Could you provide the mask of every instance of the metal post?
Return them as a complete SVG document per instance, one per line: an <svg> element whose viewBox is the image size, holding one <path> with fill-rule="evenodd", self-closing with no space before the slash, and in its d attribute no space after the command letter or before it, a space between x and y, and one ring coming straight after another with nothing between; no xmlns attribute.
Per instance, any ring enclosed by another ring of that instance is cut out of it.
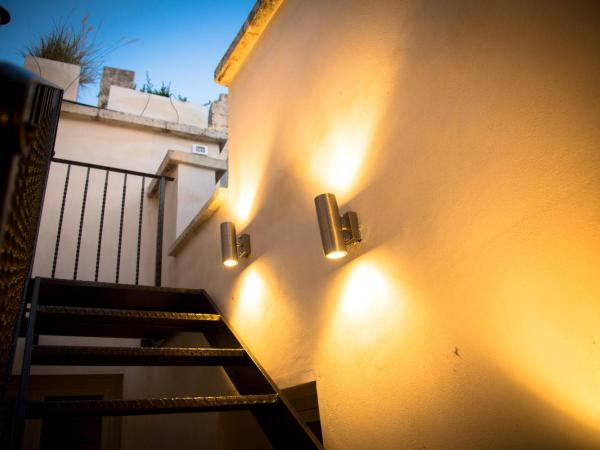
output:
<svg viewBox="0 0 600 450"><path fill-rule="evenodd" d="M161 286L162 261L163 239L164 206L165 194L166 180L164 176L161 176L159 186L159 205L158 209L157 232L156 254L155 273L155 286Z"/></svg>
<svg viewBox="0 0 600 450"><path fill-rule="evenodd" d="M19 450L25 423L31 361L31 355L35 337L34 333L40 282L40 278L35 278L34 283L34 287L31 299L24 349L22 367L20 377L20 385L16 404L14 424L11 439L11 450Z"/></svg>

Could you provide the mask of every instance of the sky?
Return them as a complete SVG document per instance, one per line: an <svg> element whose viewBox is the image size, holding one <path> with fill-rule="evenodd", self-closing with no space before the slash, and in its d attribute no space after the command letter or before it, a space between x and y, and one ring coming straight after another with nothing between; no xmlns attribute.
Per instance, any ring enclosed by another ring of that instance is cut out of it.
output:
<svg viewBox="0 0 600 450"><path fill-rule="evenodd" d="M144 84L147 71L155 87L159 87L162 82L171 82L171 91L197 104L204 104L218 97L219 93L226 92L226 88L216 84L213 79L214 70L251 10L256 0L98 0L0 0L0 4L11 13L11 22L0 28L0 60L23 66L23 58L20 51L52 29L55 23L63 21L72 24L77 30L83 16L88 15L91 26L100 27L96 39L106 48L113 48L120 40L135 41L117 49L104 58L104 65L135 71L138 90ZM80 89L79 102L97 105L98 84Z"/></svg>

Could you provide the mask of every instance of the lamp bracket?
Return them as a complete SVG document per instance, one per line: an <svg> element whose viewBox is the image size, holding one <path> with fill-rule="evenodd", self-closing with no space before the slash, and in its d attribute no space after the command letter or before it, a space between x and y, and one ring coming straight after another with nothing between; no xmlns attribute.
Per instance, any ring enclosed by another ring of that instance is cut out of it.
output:
<svg viewBox="0 0 600 450"><path fill-rule="evenodd" d="M347 246L351 246L356 244L360 242L362 238L360 232L357 213L353 211L345 212L341 218L342 229L344 242Z"/></svg>
<svg viewBox="0 0 600 450"><path fill-rule="evenodd" d="M250 255L251 251L250 237L249 234L242 234L238 235L236 245L237 245L238 257L247 257Z"/></svg>

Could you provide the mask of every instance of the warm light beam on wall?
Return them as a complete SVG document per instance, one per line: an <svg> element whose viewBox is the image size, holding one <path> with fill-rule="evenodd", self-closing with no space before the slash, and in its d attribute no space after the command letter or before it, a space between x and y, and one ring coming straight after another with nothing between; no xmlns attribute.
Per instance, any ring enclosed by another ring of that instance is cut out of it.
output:
<svg viewBox="0 0 600 450"><path fill-rule="evenodd" d="M359 190L368 177L370 159L377 155L378 149L375 145L382 117L386 111L388 99L386 93L389 88L393 69L393 65L375 68L358 68L354 66L347 71L340 68L331 72L338 80L333 81L326 86L330 90L330 86L335 85L337 90L343 91L344 95L328 99L329 103L322 107L328 109L318 116L319 123L315 125L313 132L317 138L310 139L316 141L309 145L314 149L307 160L308 168L306 172L311 178L310 183L318 186L319 190L335 192L343 203ZM327 94L322 94L323 102L327 100Z"/></svg>
<svg viewBox="0 0 600 450"><path fill-rule="evenodd" d="M237 301L233 304L232 322L241 333L247 327L254 329L264 319L266 302L267 297L270 295L269 284L270 279L265 278L265 272L262 268L261 264L255 262L245 270L237 281L234 291L233 296ZM253 337L257 338L258 336L255 331ZM260 330L268 334L268 330Z"/></svg>
<svg viewBox="0 0 600 450"><path fill-rule="evenodd" d="M403 398L403 406L417 410L419 406L411 390L415 384L414 379L419 379L419 395L434 397L438 384L436 371L422 364L421 358L423 343L431 322L421 309L421 302L410 295L403 284L403 277L397 255L391 255L381 248L362 255L337 271L337 275L331 281L331 287L326 296L323 333L319 340L318 364L335 367L335 376L321 381L327 394L340 399L352 392L352 404L361 405L345 418L347 429L364 430L369 426L369 419L381 413L381 401L373 398L373 392L386 392L394 396Z"/></svg>
<svg viewBox="0 0 600 450"><path fill-rule="evenodd" d="M375 264L360 264L351 271L340 299L340 307L339 311L343 320L363 322L368 317L379 313L386 314L386 309L395 310L398 305L388 304L388 302L393 301L393 286L391 282L381 270Z"/></svg>
<svg viewBox="0 0 600 450"><path fill-rule="evenodd" d="M235 209L235 213L237 220L243 223L247 222L249 220L253 207L257 189L258 185L258 182L252 184L252 186L248 186L244 191L240 193Z"/></svg>
<svg viewBox="0 0 600 450"><path fill-rule="evenodd" d="M363 107L359 105L350 110L339 112L344 118L340 118L338 123L329 131L323 141L322 147L325 149L321 152L315 152L312 161L312 171L322 182L327 189L337 192L345 192L351 189L358 176L360 168L367 154L372 136L374 124L369 123L369 115L373 114L360 111Z"/></svg>
<svg viewBox="0 0 600 450"><path fill-rule="evenodd" d="M240 301L248 308L258 308L262 300L262 296L265 289L264 282L255 270L250 270L244 279L240 295Z"/></svg>
<svg viewBox="0 0 600 450"><path fill-rule="evenodd" d="M252 127L245 133L242 141L236 139L238 134L231 134L229 144L231 154L235 154L235 158L231 158L229 168L230 178L228 206L229 212L235 219L236 224L241 228L246 227L252 220L263 200L262 195L267 171L271 169L269 165L272 157L275 136L277 132L278 120L281 115L275 112L268 112L275 106L271 103L262 105L258 102L254 104L256 111L260 111L264 116L265 120L260 120L260 125ZM248 116L236 117L235 111L230 111L230 122L232 127L238 121L247 122Z"/></svg>
<svg viewBox="0 0 600 450"><path fill-rule="evenodd" d="M381 343L384 336L397 338L404 333L402 326L405 319L406 297L398 280L392 276L384 269L382 264L385 259L372 257L368 255L361 257L340 274L331 292L330 333L329 340L341 345L341 340L346 340L346 344L356 349L361 347L374 349Z"/></svg>

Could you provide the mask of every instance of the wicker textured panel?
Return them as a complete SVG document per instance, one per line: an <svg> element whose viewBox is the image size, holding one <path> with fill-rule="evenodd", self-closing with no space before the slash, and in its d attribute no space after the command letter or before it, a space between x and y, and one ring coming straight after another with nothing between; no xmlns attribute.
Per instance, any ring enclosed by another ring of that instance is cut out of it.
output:
<svg viewBox="0 0 600 450"><path fill-rule="evenodd" d="M41 305L38 308L38 314L70 315L75 316L88 316L92 315L97 317L116 318L127 318L145 320L150 319L196 321L220 321L220 316L216 314L188 313L157 311L126 310L114 309L93 308L71 307L59 306Z"/></svg>
<svg viewBox="0 0 600 450"><path fill-rule="evenodd" d="M7 187L6 196L2 205L2 215L5 221L1 234L0 245L0 367L2 390L5 386L12 357L16 326L22 306L23 292L32 262L48 170L53 150L56 126L58 119L60 104L60 91L39 83L35 89L35 95L31 107L31 114L26 123L14 123L15 128L21 127L24 131L20 137L19 148L3 149L3 151L13 151L14 155L10 169L3 167L2 175L11 179L11 185ZM18 122L18 116L12 122Z"/></svg>
<svg viewBox="0 0 600 450"><path fill-rule="evenodd" d="M245 409L275 404L278 402L278 396L274 394L262 395L230 396L162 398L133 400L99 400L77 401L34 402L28 403L28 418L41 418L51 416L78 416L139 415L173 413L184 413L218 411Z"/></svg>

